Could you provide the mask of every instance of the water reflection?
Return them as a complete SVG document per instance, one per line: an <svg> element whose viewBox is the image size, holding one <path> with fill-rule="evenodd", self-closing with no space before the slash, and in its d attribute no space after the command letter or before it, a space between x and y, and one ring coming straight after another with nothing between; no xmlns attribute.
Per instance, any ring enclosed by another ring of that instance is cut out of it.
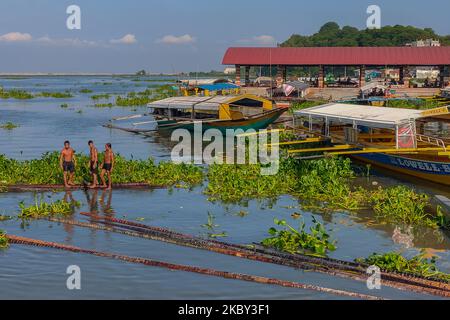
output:
<svg viewBox="0 0 450 320"><path fill-rule="evenodd" d="M73 240L75 231L75 227L66 223L62 224L64 229L66 233L66 241L70 243ZM64 194L63 200L68 203L75 203L77 202L74 197L72 191L66 190ZM73 215L72 216L67 219L69 220L74 220Z"/></svg>
<svg viewBox="0 0 450 320"><path fill-rule="evenodd" d="M90 212L97 215L102 214L109 216L114 216L115 212L112 206L112 198L113 190L101 189L101 194L99 199L99 189L91 189L84 191L89 208Z"/></svg>

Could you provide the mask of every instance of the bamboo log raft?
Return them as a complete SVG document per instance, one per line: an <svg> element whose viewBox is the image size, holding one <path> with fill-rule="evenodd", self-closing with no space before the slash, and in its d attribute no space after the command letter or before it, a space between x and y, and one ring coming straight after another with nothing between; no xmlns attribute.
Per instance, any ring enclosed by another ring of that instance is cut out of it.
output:
<svg viewBox="0 0 450 320"><path fill-rule="evenodd" d="M359 299L372 300L383 300L383 298L364 294L328 288L272 278L222 271L194 266L183 265L148 259L98 251L73 246L16 236L8 235L8 239L11 244L27 245L31 246L51 248L78 253L88 254L100 257L104 257L123 261L133 263L179 271L183 271L211 276L220 277L227 279L232 279L271 285L275 285L283 287L295 288L316 291L331 294Z"/></svg>
<svg viewBox="0 0 450 320"><path fill-rule="evenodd" d="M319 272L334 276L338 276L359 281L366 281L368 277L366 271L368 266L350 262L326 258L319 258L301 255L293 255L276 252L270 250L239 245L222 242L215 240L207 240L189 235L186 235L162 228L149 226L142 224L130 221L108 217L99 217L89 213L81 213L97 221L106 225L106 227L91 223L84 223L71 220L64 220L56 218L49 218L50 221L107 231L114 232L131 236L166 242L172 244L196 248L261 262L277 264L301 269ZM450 297L450 284L437 280L421 278L416 276L386 272L381 273L383 285L389 286L394 288L435 295L439 296ZM124 228L128 230L119 229L117 228Z"/></svg>
<svg viewBox="0 0 450 320"><path fill-rule="evenodd" d="M0 185L0 191L15 192L25 192L42 191L65 190L76 190L89 189L88 185L77 185L67 188L63 185L43 184L38 185L24 184L18 184L14 185ZM122 183L120 184L113 184L112 187L114 189L161 189L166 187L159 185L154 185L147 183ZM102 189L100 186L96 189Z"/></svg>

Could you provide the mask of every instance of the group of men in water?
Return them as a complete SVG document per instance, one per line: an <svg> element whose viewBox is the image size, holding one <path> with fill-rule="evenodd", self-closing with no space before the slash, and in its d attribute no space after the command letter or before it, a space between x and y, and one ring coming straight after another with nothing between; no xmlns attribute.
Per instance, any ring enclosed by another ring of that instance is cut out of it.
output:
<svg viewBox="0 0 450 320"><path fill-rule="evenodd" d="M103 161L99 166L98 150L96 148L93 141L91 139L88 143L90 150L90 158L88 166L92 179L92 183L87 187L94 189L100 187L108 190L112 190L112 178L111 176L114 168L115 158L112 148L112 146L109 142L105 146ZM75 153L71 146L69 141L64 141L64 147L61 152L59 160L61 170L63 171L64 177L64 184L67 189L75 185L74 182L76 162ZM98 180L99 172L99 168L101 168L100 177L102 184L99 186ZM106 184L105 174L108 179L108 184Z"/></svg>

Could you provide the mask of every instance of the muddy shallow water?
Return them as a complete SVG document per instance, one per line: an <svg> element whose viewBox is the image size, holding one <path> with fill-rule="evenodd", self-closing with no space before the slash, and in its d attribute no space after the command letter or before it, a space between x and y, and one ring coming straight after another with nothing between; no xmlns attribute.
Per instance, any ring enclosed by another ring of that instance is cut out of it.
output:
<svg viewBox="0 0 450 320"><path fill-rule="evenodd" d="M0 251L0 299L19 298L69 299L94 298L147 299L334 299L340 297L311 291L278 287L143 266L109 259L42 248L12 245L7 251ZM144 112L146 108L94 108L90 95L101 93L122 94L131 91L141 91L155 82L134 82L129 79L116 78L68 77L15 79L0 79L0 83L6 90L13 87L38 91L56 91L73 90L77 95L70 99L39 98L27 101L11 100L0 100L0 123L11 121L21 126L11 131L0 130L0 153L19 159L39 158L43 152L60 149L64 139L70 139L77 151L87 153L87 140L94 139L98 145L111 141L116 151L127 157L142 158L153 157L157 160L167 160L171 156L168 140L156 134L146 137L106 129L100 126L112 117ZM42 196L49 201L72 198L82 204L72 218L81 221L89 221L78 212L94 210L117 217L168 228L189 234L204 236L210 231L200 225L207 223L208 213L214 214L216 227L214 233L226 232L227 236L219 240L242 244L258 242L265 238L274 218L285 219L296 225L301 222L290 217L295 212L301 212L306 223L310 226L313 213L299 210L299 201L289 196L280 197L276 203L254 200L243 206L210 202L200 186L190 190L181 189L144 191L121 190L60 193L0 193L0 214L16 216L20 200L32 205L36 196ZM429 299L434 297L385 288L380 291L369 291L364 283L216 254L209 252L106 232L67 226L46 221L32 221L24 225L20 220L0 221L0 227L10 234L74 245L86 248L177 263L270 277L365 293L390 298L410 298ZM438 264L443 271L450 272L450 237L443 232L429 229L414 229L377 223L370 213L357 215L344 212L330 214L315 214L337 241L337 249L330 257L347 260L367 256L374 252L387 252L397 250L409 255L417 254L421 248L440 257ZM66 287L68 265L78 265L81 269L81 290L70 291ZM373 179L382 184L398 184L411 182L389 178L378 172ZM435 186L421 185L420 189L431 193L446 192ZM84 94L76 93L83 88L93 89L94 93ZM60 108L62 103L67 103L69 108Z"/></svg>

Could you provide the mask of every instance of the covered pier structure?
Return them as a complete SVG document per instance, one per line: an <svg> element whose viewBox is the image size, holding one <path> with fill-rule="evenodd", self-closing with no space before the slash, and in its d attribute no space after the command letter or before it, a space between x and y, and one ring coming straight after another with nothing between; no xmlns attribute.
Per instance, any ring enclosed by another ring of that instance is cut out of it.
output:
<svg viewBox="0 0 450 320"><path fill-rule="evenodd" d="M363 87L366 83L366 71L372 68L397 69L399 74L398 84L405 88L409 88L413 68L422 67L431 67L439 69L438 86L443 87L448 83L450 64L450 46L445 47L301 47L297 48L287 47L232 47L227 50L222 61L223 65L234 65L236 69L236 85L250 84L250 67L276 69L273 75L278 86L282 85L287 79L287 68L304 67L314 67L317 71L315 86L319 88L327 87L326 68L350 67L357 71L357 80L353 84L358 87Z"/></svg>

